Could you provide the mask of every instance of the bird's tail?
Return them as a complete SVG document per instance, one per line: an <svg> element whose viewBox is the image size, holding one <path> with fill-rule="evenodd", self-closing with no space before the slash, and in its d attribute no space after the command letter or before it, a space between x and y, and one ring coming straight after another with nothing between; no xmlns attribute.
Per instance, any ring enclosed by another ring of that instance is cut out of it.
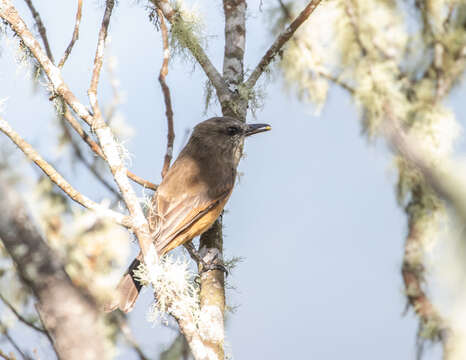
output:
<svg viewBox="0 0 466 360"><path fill-rule="evenodd" d="M142 287L142 285L139 281L135 279L133 272L136 268L137 269L140 263L140 255L133 260L128 269L119 283L116 289L116 293L111 301L104 305L104 311L110 312L118 308L122 311L126 313L132 310L134 306L140 291Z"/></svg>

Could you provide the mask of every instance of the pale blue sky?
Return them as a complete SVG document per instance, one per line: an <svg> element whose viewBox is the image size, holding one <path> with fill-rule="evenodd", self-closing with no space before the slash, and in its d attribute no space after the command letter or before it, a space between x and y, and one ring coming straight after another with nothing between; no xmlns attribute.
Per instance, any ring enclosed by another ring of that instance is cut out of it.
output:
<svg viewBox="0 0 466 360"><path fill-rule="evenodd" d="M238 305L236 312L228 317L227 345L235 359L279 359L292 358L333 360L340 359L414 359L417 324L411 311L403 318L405 303L400 272L406 223L403 213L396 205L394 190L396 172L391 166L391 159L383 144L370 144L361 136L357 111L343 90L332 88L328 102L320 116L314 116L311 105L298 102L292 92L285 92L279 76L275 75L262 84L267 94L263 108L257 111L257 120L250 116L248 121L271 123L273 131L247 139L246 155L239 168L244 173L231 198L224 218L226 257L240 256L244 258L228 279L236 289L228 292L229 305ZM165 111L157 78L161 60L160 35L148 21L143 7L131 1L120 1L112 19L110 53L118 58L117 76L126 95L126 102L119 108L135 131L135 136L126 144L133 156L132 171L158 183L166 139ZM55 132L53 109L42 94L34 94L24 71L17 71L10 51L4 50L0 63L0 98L9 97L3 116L24 136L70 175L77 188L97 201L104 191L82 168L73 172L43 139ZM171 65L167 81L171 89L175 112L176 150L180 149L186 130L207 117L221 114L217 104L204 116L204 74L189 63L179 60ZM85 2L80 38L64 71L65 80L80 99L85 103L99 22L103 13L102 2ZM68 43L74 21L75 1L35 1L47 27L55 57L59 58ZM154 327L144 319L151 294L147 292L130 316L133 331L151 357L174 337L174 332L160 326ZM248 10L246 67L253 67L272 40L268 35L267 12L259 12L259 1L250 1ZM223 19L221 2L208 6L201 2L200 12L208 11L205 19L210 42L208 52L217 68L221 69L223 53ZM101 83L101 104L111 98L107 78L105 74ZM30 16L22 2L17 1L20 10L31 25ZM124 351L118 359L137 359L132 351ZM435 351L425 359L440 359L439 353ZM30 343L38 340L33 334L24 338Z"/></svg>

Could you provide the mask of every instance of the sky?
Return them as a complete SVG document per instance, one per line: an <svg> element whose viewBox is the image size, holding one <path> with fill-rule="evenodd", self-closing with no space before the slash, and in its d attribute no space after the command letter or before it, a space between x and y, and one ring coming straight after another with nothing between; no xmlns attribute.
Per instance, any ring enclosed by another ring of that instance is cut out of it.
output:
<svg viewBox="0 0 466 360"><path fill-rule="evenodd" d="M264 104L254 117L248 113L248 121L272 124L272 131L248 138L239 171L243 173L225 210L225 257L243 257L229 277L228 304L236 309L227 319L227 352L233 359L381 359L415 359L417 322L411 311L403 315L406 304L401 276L401 267L406 220L395 199L396 172L389 153L382 142L370 143L362 136L357 109L342 90L332 86L327 104L318 116L311 105L297 100L293 91L285 89L277 71L259 84L265 92ZM166 144L166 128L163 101L157 78L162 57L160 35L149 21L143 6L131 1L120 1L112 17L107 55L116 57L118 64L116 71L125 100L118 110L134 130L133 136L125 144L132 155L131 171L158 183ZM15 50L2 39L0 63L0 99L7 98L2 115L23 136L72 179L72 184L93 200L100 200L106 191L88 175L83 168L71 169L62 153L46 139L57 133L54 112L43 91L33 91L27 70L15 64ZM201 120L221 114L217 103L204 114L204 74L185 59L177 58L170 66L167 81L172 93L176 137L175 152L179 151L186 140L186 132ZM98 30L103 12L102 0L85 2L80 38L63 72L64 79L82 102L87 103L86 91L89 84ZM69 42L74 22L75 1L42 0L36 4L46 25L55 58L59 58ZM175 331L147 322L146 316L151 297L147 291L130 316L131 327L147 354L152 357L169 344ZM248 5L246 67L252 69L272 41L266 8L260 11L260 1L249 1ZM209 43L207 51L217 69L221 69L223 52L223 18L221 2L199 2L199 12L203 14ZM112 99L108 75L104 72L100 87L100 104ZM26 330L20 329L14 332L27 342L37 346L37 337ZM116 359L138 359L131 350L124 349ZM31 17L22 2L17 2L21 14L32 25ZM439 348L434 347L424 359L441 359ZM452 105L461 107L459 95Z"/></svg>

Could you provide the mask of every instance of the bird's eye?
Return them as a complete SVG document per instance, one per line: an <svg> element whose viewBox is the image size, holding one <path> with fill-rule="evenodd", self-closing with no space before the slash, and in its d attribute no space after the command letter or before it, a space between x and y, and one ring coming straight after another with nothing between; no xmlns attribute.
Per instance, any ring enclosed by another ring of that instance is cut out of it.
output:
<svg viewBox="0 0 466 360"><path fill-rule="evenodd" d="M227 128L227 133L232 136L238 134L240 132L240 128L239 128L235 126L231 126Z"/></svg>

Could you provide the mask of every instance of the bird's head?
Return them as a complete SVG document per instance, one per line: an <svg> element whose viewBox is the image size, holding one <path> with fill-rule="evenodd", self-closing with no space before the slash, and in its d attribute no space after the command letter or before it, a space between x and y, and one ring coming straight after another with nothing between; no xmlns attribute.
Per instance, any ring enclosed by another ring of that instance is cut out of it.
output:
<svg viewBox="0 0 466 360"><path fill-rule="evenodd" d="M226 144L230 144L235 147L241 145L245 137L265 131L271 130L271 126L267 124L246 124L232 117L214 117L200 123L194 128L192 137L202 139L206 142L210 142L221 145Z"/></svg>

